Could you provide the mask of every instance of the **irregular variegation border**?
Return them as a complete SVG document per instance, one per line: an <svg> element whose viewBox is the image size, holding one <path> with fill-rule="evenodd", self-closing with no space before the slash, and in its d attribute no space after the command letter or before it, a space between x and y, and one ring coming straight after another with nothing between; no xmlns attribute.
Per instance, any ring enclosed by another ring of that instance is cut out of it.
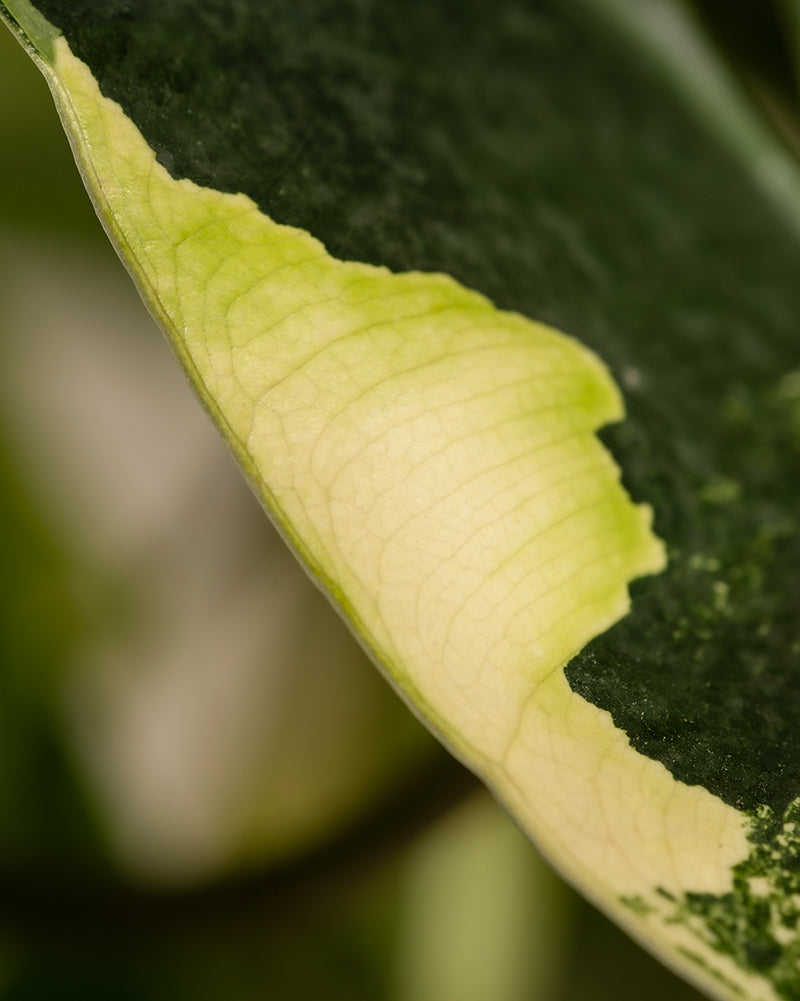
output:
<svg viewBox="0 0 800 1001"><path fill-rule="evenodd" d="M732 868L747 856L744 817L705 790L675 781L661 764L637 754L609 716L571 691L562 669L578 650L628 612L628 581L664 568L664 548L650 531L650 511L633 505L619 483L619 471L595 435L598 426L623 417L620 394L603 364L576 341L521 316L496 310L485 298L442 275L393 274L382 268L337 261L308 233L271 222L246 196L225 194L170 177L121 107L102 96L89 68L73 56L65 39L24 0L6 0L6 5L49 83L91 195L119 252L262 501L308 568L346 614L357 634L407 701L465 762L484 778L561 871L646 945L705 989L722 997L776 998L771 988L696 935L689 923L644 902L677 899L687 892L721 896L732 888Z"/></svg>

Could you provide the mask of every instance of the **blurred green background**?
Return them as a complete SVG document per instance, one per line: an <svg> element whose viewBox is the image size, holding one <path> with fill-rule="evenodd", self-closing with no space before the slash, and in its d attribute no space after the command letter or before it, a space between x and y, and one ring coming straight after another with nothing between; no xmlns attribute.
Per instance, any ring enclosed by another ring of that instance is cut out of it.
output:
<svg viewBox="0 0 800 1001"><path fill-rule="evenodd" d="M0 997L7 999L342 999L542 1001L687 1001L701 997L640 950L553 874L486 792L439 748L375 671L270 528L185 382L92 213L43 80L5 29L0 32L0 633Z"/></svg>

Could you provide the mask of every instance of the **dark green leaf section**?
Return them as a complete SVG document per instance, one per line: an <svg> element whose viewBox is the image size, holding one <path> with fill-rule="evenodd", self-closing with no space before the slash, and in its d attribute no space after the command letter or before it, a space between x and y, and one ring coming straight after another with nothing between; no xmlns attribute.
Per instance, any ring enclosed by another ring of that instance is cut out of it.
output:
<svg viewBox="0 0 800 1001"><path fill-rule="evenodd" d="M121 102L171 172L227 191L245 190L272 218L311 230L336 255L390 266L447 271L508 307L563 328L590 345L610 364L627 397L629 419L606 434L634 498L654 504L656 529L671 549L666 573L637 583L632 614L573 661L567 674L574 689L611 713L639 750L664 762L676 778L703 785L740 809L767 804L779 814L800 791L800 683L798 484L800 480L800 396L794 371L800 368L798 242L757 195L743 170L727 159L661 84L577 5L542 2L404 4L398 0L138 1L40 0L39 5L93 70L106 94Z"/></svg>
<svg viewBox="0 0 800 1001"><path fill-rule="evenodd" d="M800 622L797 615L800 575L794 484L800 483L800 374L762 375L765 358L754 357L751 375L730 366L722 336L718 343L720 372L687 378L687 399L675 398L673 412L663 411L663 427L650 433L681 471L664 469L670 495L655 483L650 489L671 545L669 578L634 587L634 615L595 643L567 672L574 687L592 701L611 710L639 750L664 762L672 773L688 783L708 785L709 761L714 761L715 780L710 788L737 807L750 809L767 802L780 813L797 793L798 678L800 674ZM644 432L636 424L638 401L631 395L632 422L617 431L614 440L634 442ZM638 619L640 594L648 604L648 616Z"/></svg>
<svg viewBox="0 0 800 1001"><path fill-rule="evenodd" d="M797 937L800 930L800 800L795 800L783 814L775 814L769 807L762 807L753 815L750 839L753 847L747 859L733 869L733 890L723 895L689 893L677 900L667 895L663 895L673 906L668 921L684 923L700 938L718 952L729 956L743 969L763 977L774 986L777 996L788 1001L800 1001L800 942Z"/></svg>

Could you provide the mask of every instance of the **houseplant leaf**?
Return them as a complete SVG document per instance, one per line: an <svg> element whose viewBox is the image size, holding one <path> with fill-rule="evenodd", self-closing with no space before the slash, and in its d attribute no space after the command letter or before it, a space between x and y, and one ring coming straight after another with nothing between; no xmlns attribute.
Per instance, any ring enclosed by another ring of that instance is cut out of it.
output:
<svg viewBox="0 0 800 1001"><path fill-rule="evenodd" d="M796 997L796 696L790 683L800 652L793 618L798 562L793 490L799 471L796 239L729 154L598 20L542 2L535 11L508 2L488 20L478 5L387 9L352 3L202 4L76 4L6 0L3 9L49 81L98 211L155 314L269 511L401 692L453 749L488 782L563 872L651 948L719 997ZM651 504L670 559L618 481L618 464L634 500ZM596 429L623 416L620 393L599 355L625 390L628 418L598 442Z"/></svg>

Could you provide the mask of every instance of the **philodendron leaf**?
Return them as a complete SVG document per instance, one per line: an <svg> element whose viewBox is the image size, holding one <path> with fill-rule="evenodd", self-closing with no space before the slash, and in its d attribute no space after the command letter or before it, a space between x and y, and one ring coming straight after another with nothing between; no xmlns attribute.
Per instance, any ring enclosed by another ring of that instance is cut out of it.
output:
<svg viewBox="0 0 800 1001"><path fill-rule="evenodd" d="M492 788L563 872L643 942L718 998L791 999L800 997L798 770L798 543L795 490L800 478L799 246L742 168L617 38L579 7L507 0L499 5L291 0L88 2L4 0L2 10L48 78L97 209L145 297L273 518L407 700Z"/></svg>

